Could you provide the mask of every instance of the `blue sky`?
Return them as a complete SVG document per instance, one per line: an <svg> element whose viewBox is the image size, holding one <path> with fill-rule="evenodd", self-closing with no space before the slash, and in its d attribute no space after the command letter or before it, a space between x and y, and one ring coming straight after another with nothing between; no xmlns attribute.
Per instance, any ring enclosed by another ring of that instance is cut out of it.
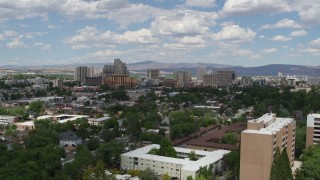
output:
<svg viewBox="0 0 320 180"><path fill-rule="evenodd" d="M320 0L172 0L0 0L0 65L36 65L82 63L110 63L117 57L128 63L144 61L173 62L200 62L247 66L257 66L269 64L293 64L318 66L320 62Z"/></svg>

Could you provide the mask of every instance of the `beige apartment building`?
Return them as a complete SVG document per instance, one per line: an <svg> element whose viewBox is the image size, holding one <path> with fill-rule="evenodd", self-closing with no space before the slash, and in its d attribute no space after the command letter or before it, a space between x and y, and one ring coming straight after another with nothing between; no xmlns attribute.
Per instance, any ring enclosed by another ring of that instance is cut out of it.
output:
<svg viewBox="0 0 320 180"><path fill-rule="evenodd" d="M309 114L307 117L307 124L306 141L306 148L314 144L316 144L320 142L320 114Z"/></svg>
<svg viewBox="0 0 320 180"><path fill-rule="evenodd" d="M217 75L211 74L205 74L207 75L203 75L203 85L206 86L217 87Z"/></svg>
<svg viewBox="0 0 320 180"><path fill-rule="evenodd" d="M275 116L277 115L272 113L268 113L257 119L250 120L247 124L247 129L241 133L240 168L240 180L269 180L270 176L270 173L274 155L278 146L281 152L286 146L287 150L288 156L291 166L293 166L293 163L295 151L295 128L296 124L294 119L290 118L280 118Z"/></svg>

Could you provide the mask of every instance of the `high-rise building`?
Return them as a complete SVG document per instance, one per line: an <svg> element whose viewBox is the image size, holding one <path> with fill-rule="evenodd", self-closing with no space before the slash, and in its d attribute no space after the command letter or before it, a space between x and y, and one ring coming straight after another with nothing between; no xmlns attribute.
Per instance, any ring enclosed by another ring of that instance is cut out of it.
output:
<svg viewBox="0 0 320 180"><path fill-rule="evenodd" d="M180 87L184 87L184 84L191 81L192 76L191 72L185 71L177 71L173 73L175 81L176 79L177 81L177 86Z"/></svg>
<svg viewBox="0 0 320 180"><path fill-rule="evenodd" d="M119 59L114 59L114 74L117 75L125 75L129 76L129 71L127 69L126 63L124 63Z"/></svg>
<svg viewBox="0 0 320 180"><path fill-rule="evenodd" d="M206 86L217 87L217 75L211 74L205 74L207 75L203 75L203 85Z"/></svg>
<svg viewBox="0 0 320 180"><path fill-rule="evenodd" d="M160 72L160 70L158 69L148 69L147 73L147 77L150 79L158 79Z"/></svg>
<svg viewBox="0 0 320 180"><path fill-rule="evenodd" d="M103 78L110 77L113 73L114 75L114 65L104 65L104 67L102 72L102 76Z"/></svg>
<svg viewBox="0 0 320 180"><path fill-rule="evenodd" d="M102 76L103 80L103 84L104 84L117 88L121 86L128 87L135 87L136 85L136 79L129 77L129 72L127 68L126 63L123 62L119 59L114 59L114 65L105 65L103 71Z"/></svg>
<svg viewBox="0 0 320 180"><path fill-rule="evenodd" d="M63 80L59 79L56 79L52 81L53 83L53 87L62 87L63 85Z"/></svg>
<svg viewBox="0 0 320 180"><path fill-rule="evenodd" d="M207 73L207 69L205 65L199 65L197 68L197 80L203 80L203 76Z"/></svg>
<svg viewBox="0 0 320 180"><path fill-rule="evenodd" d="M124 75L129 76L129 71L127 69L126 63L124 63L119 59L114 59L114 64L112 65L104 65L103 71L102 73L102 77L105 78L109 77L113 75Z"/></svg>
<svg viewBox="0 0 320 180"><path fill-rule="evenodd" d="M74 76L74 80L77 81L81 81L79 82L83 83L85 82L85 78L88 77L93 77L94 75L94 68L92 67L80 66L76 68L75 67Z"/></svg>
<svg viewBox="0 0 320 180"><path fill-rule="evenodd" d="M276 117L276 114L268 113L259 118L248 121L247 125L247 129L241 133L240 168L240 180L269 180L270 176L271 168L273 161L274 156L277 147L279 148L281 153L286 147L289 160L291 166L293 166L293 163L295 151L295 128L296 124L294 119L290 118L282 118Z"/></svg>
<svg viewBox="0 0 320 180"><path fill-rule="evenodd" d="M235 73L234 71L222 70L221 71L217 71L217 86L220 87L225 87L232 86L235 79Z"/></svg>
<svg viewBox="0 0 320 180"><path fill-rule="evenodd" d="M320 142L320 114L309 114L307 117L307 123L306 140L306 146L307 148L312 145Z"/></svg>

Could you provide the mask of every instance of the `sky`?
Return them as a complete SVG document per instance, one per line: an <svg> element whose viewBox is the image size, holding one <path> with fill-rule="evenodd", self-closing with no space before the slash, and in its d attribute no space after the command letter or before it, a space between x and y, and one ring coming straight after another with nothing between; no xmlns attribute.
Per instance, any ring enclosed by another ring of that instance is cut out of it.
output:
<svg viewBox="0 0 320 180"><path fill-rule="evenodd" d="M320 0L0 0L0 65L44 65L82 63L110 63L118 57L127 63L146 61L154 61L168 63L195 63L199 62L246 66L258 66L270 64L292 64L318 66L320 62Z"/></svg>

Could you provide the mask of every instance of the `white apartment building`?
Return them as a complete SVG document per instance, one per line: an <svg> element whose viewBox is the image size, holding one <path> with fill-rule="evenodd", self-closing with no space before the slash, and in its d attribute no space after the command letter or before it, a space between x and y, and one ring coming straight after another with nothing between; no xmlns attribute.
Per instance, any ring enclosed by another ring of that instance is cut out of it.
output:
<svg viewBox="0 0 320 180"><path fill-rule="evenodd" d="M153 148L159 149L160 146L156 144L152 144L126 153L121 155L121 168L126 169L143 170L149 168L156 172L158 175L167 174L171 177L174 177L183 180L187 180L187 176L191 176L195 179L201 167L209 167L211 164L214 172L215 168L221 169L223 156L231 151L225 150L218 150L210 152L206 151L196 150L183 148L173 147L177 152L178 158L174 158L148 154L149 151ZM199 159L195 161L188 160L188 156L192 150L195 152Z"/></svg>
<svg viewBox="0 0 320 180"><path fill-rule="evenodd" d="M306 141L306 146L307 148L312 145L314 144L318 144L320 141L320 114L309 114L307 117L307 124Z"/></svg>
<svg viewBox="0 0 320 180"><path fill-rule="evenodd" d="M91 125L97 125L95 126L103 125L106 121L110 119L112 117L106 116L105 117L97 118L92 118L88 119L88 123Z"/></svg>
<svg viewBox="0 0 320 180"><path fill-rule="evenodd" d="M6 116L0 115L0 125L10 125L14 123L17 118L18 117L12 116Z"/></svg>

